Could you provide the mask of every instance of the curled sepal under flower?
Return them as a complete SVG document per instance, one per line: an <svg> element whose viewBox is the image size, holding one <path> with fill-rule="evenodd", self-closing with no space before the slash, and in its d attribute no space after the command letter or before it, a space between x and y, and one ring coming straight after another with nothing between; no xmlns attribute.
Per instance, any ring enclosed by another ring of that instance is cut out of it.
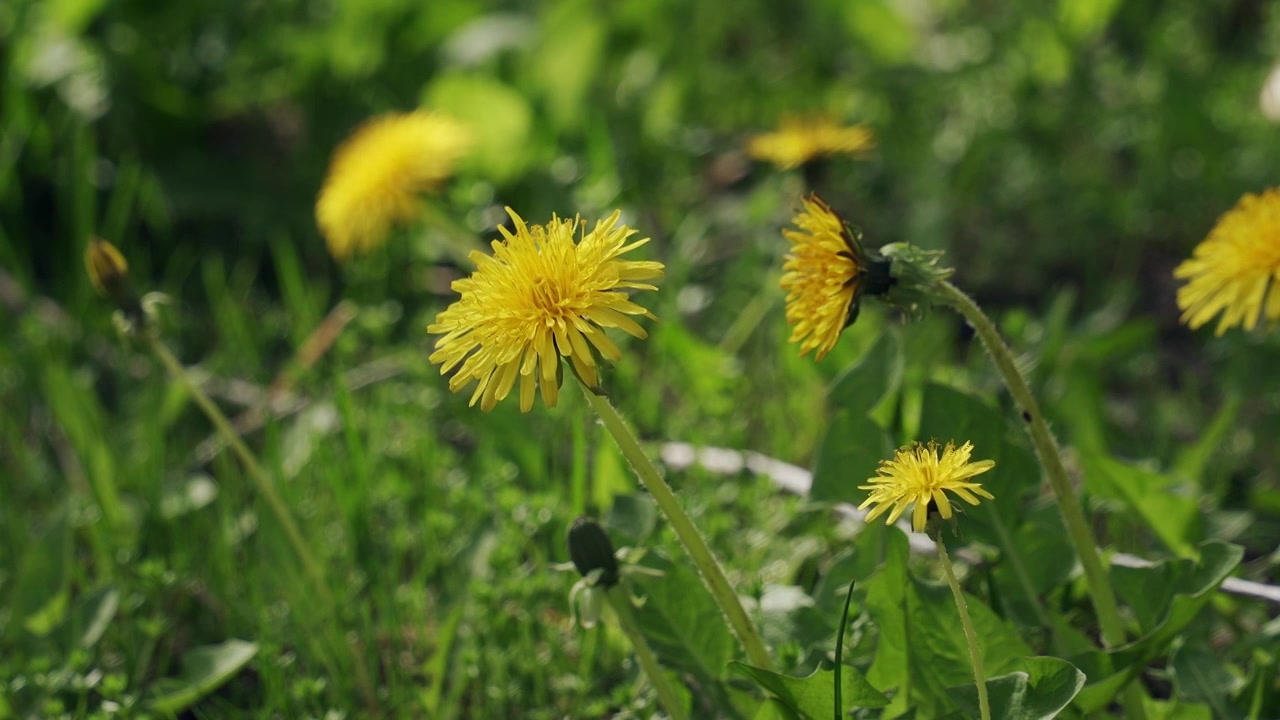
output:
<svg viewBox="0 0 1280 720"><path fill-rule="evenodd" d="M1195 330L1221 314L1214 334L1221 335L1231 327L1240 326L1247 330L1253 330L1261 317L1272 323L1280 322L1280 187L1269 189L1259 195L1247 194L1229 211L1221 217L1206 239L1196 247L1191 258L1184 261L1174 271L1174 277L1187 282L1177 290L1177 305L1183 312L1181 320Z"/></svg>
<svg viewBox="0 0 1280 720"><path fill-rule="evenodd" d="M941 291L942 283L954 273L954 269L941 264L944 255L942 251L924 249L904 242L887 244L878 251L889 262L891 281L888 289L881 298L885 302L901 310L913 319L919 319L930 306L945 305L951 301Z"/></svg>
<svg viewBox="0 0 1280 720"><path fill-rule="evenodd" d="M783 235L792 245L785 259L780 286L786 293L786 320L793 328L789 341L801 345L801 356L814 349L816 359L821 360L835 345L844 329L856 319L859 309L859 299L865 293L882 293L889 286L888 265L872 257L862 246L859 235L847 226L841 217L814 193L803 199L803 209L791 221L799 230L783 229Z"/></svg>
<svg viewBox="0 0 1280 720"><path fill-rule="evenodd" d="M992 460L969 461L973 448L969 441L959 448L949 441L939 457L937 442L931 441L927 444L918 443L898 449L893 459L881 461L877 476L867 480L872 484L858 487L871 493L858 509L872 508L865 519L868 523L888 511L887 524L892 524L909 508L913 507L912 526L915 532L924 532L927 527L930 501L935 503L943 519L952 518L953 510L947 492L952 493L971 505L979 505L978 495L990 500L995 498L978 483L967 480L993 468L995 464Z"/></svg>
<svg viewBox="0 0 1280 720"><path fill-rule="evenodd" d="M439 315L427 331L441 335L429 360L440 364L442 375L457 369L448 386L455 392L475 381L477 385L470 402L487 411L509 395L518 380L521 412L531 410L537 389L548 407L558 404L560 358L566 358L587 388L599 386L596 353L610 362L621 358L621 350L604 332L613 327L641 339L648 333L629 316L657 317L631 300L630 291L658 289L645 281L662 277L664 267L660 262L623 260L619 257L647 243L648 238L627 242L637 232L619 223L620 211L616 211L588 232L582 219L553 219L545 226L528 224L508 207L515 231L500 227L503 239L492 242L493 255L472 252L477 271L451 285L462 296Z"/></svg>

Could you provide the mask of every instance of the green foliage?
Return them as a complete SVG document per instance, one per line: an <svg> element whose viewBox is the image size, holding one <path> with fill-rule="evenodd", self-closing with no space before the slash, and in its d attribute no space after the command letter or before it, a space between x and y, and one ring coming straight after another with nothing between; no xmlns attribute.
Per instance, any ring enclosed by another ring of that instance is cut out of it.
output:
<svg viewBox="0 0 1280 720"><path fill-rule="evenodd" d="M1171 270L1241 194L1275 185L1280 146L1258 100L1280 44L1280 11L1261 2L1062 0L1056 3L671 1L492 3L473 0L111 3L94 0L0 2L0 645L0 717L651 717L661 709L616 627L571 624L565 534L578 514L597 516L620 548L639 623L698 717L830 718L838 656L844 702L859 717L974 717L977 693L955 606L924 538L847 519L864 483L901 443L967 441L996 467L978 478L995 497L941 525L974 616L997 718L1120 716L1126 687L1138 688L1148 719L1280 718L1280 630L1273 603L1223 585L1229 577L1280 586L1280 374L1278 333L1192 333L1179 325ZM665 523L570 383L557 409L469 408L430 364L426 326L454 295L450 287L505 220L504 205L533 222L580 213L588 221L618 208L667 268L645 341L617 338L624 354L604 382L656 458L666 442L750 452L664 471L772 646L776 669L751 668ZM900 241L943 252L956 282L993 312L1042 404L1111 572L1130 642L1104 650L1071 544L1014 405L964 324L940 308L912 323L871 300L823 363L789 346L777 278L786 243L776 233L806 191L818 191L877 247ZM454 115L474 128L477 144L455 177L384 250L341 267L330 261L314 221L314 200L335 146L369 116L421 106ZM324 570L337 610L326 608L259 493L193 402L136 343L122 342L86 279L81 254L94 234L121 247L138 290L165 293L159 330L263 462ZM875 152L782 173L744 158L744 140L788 115L816 112L873 127ZM807 497L794 497L763 476L769 457L814 470ZM856 581L842 653L833 647L849 581Z"/></svg>

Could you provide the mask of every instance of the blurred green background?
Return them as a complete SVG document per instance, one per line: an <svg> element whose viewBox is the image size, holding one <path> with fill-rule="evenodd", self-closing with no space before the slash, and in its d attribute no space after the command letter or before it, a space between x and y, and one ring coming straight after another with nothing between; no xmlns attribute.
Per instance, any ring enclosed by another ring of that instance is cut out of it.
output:
<svg viewBox="0 0 1280 720"><path fill-rule="evenodd" d="M1063 0L1057 3L676 1L494 3L454 0L211 1L10 0L0 6L0 644L0 716L136 715L182 672L184 652L237 637L259 647L252 669L187 704L195 717L362 715L355 663L369 668L383 713L433 717L589 717L646 710L620 639L569 625L563 531L580 511L608 512L636 487L573 393L559 409L469 411L429 366L425 327L449 299L458 245L490 240L507 204L535 223L558 214L601 218L618 206L668 267L650 340L632 343L610 380L615 398L645 438L750 449L808 466L828 425L828 384L884 332L905 344L900 440L910 439L924 385L941 380L996 398L998 384L951 316L906 326L872 306L821 366L788 347L776 279L785 245L778 232L805 190L817 190L863 232L870 247L901 240L947 251L958 282L993 311L1025 360L1065 443L1168 470L1207 519L1188 533L1245 544L1250 576L1275 583L1280 521L1280 343L1266 335L1192 333L1178 324L1171 270L1241 196L1278 182L1280 110L1266 108L1263 91L1280 58L1280 6L1255 0ZM332 149L366 117L422 106L453 114L478 130L480 146L432 205L436 218L394 236L384 251L341 267L329 260L312 212ZM231 415L261 404L282 376L302 406L247 431L327 565L345 613L341 625L321 616L282 538L230 456L209 450L209 425L143 352L119 342L84 273L81 254L93 234L121 247L138 287L170 294L166 334ZM849 539L827 514L746 473L726 478L694 468L671 476L744 589L811 582ZM873 127L878 146L865 160L833 158L804 171L780 172L745 157L744 140L788 115L813 111ZM356 312L330 352L311 365L296 353L340 299ZM1145 556L1161 550L1149 531L1118 507L1106 542ZM109 595L118 610L90 643L83 635Z"/></svg>

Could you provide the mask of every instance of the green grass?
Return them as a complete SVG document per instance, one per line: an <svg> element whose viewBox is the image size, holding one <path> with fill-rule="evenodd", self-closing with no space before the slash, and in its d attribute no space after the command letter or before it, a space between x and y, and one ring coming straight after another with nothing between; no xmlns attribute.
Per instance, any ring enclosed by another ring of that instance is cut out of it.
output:
<svg viewBox="0 0 1280 720"><path fill-rule="evenodd" d="M765 691L729 662L746 658L721 631L675 539L570 381L558 407L521 415L510 399L486 415L452 392L429 361L428 323L451 301L459 247L489 242L502 204L539 223L553 212L594 218L621 206L627 222L655 240L641 253L668 264L645 341L619 338L625 358L606 374L610 394L656 458L664 441L753 451L815 469L813 499L792 496L755 473L668 468L667 477L754 613L782 673L828 672L849 580L856 580L842 671L895 694L888 711L861 708L858 717L963 713L968 660L933 558L907 554L903 534L842 520L831 503L852 501L886 445L986 432L998 501L964 516L951 546L977 618L992 639L987 674L1070 675L1063 665L1023 666L1022 655L1060 657L1088 676L1066 717L1121 715L1102 686L1116 671L1133 670L1156 718L1265 718L1280 715L1276 605L1215 589L1222 573L1277 586L1280 534L1280 342L1274 333L1192 333L1178 324L1171 269L1240 195L1274 185L1280 145L1256 104L1280 31L1280 15L1264 5L1077 1L1055 10L948 3L820 2L793 9L776 3L416 3L133 5L20 1L0 14L0 524L0 717L651 717L661 709L615 624L580 629L570 621L567 528L580 513L601 517L617 545L644 550L631 591L647 598L638 618L700 717L804 717L794 703L757 716ZM1103 547L1169 564L1152 571L1113 570L1134 652L1109 657L1095 648L1099 628L1012 404L968 328L944 310L914 322L871 302L822 364L789 346L777 278L785 244L779 234L802 191L816 190L860 227L870 248L901 240L947 251L957 282L992 312L1039 395ZM481 123L487 145L433 203L437 218L394 236L382 252L341 267L329 261L311 215L330 151L364 117L428 101ZM168 344L229 417L262 407L282 377L292 401L243 431L320 562L337 611L326 607L242 464L221 446L208 420L139 343L121 339L83 273L82 248L95 233L121 246L138 289L168 294L159 325ZM865 161L833 159L808 171L778 172L741 156L742 141L787 113L816 110L874 126L878 149ZM341 300L355 311L330 349L308 364L297 353ZM41 66L54 47L71 48L71 66ZM921 647L894 634L909 625L938 642ZM1019 561L1029 570L1032 594L1013 572Z"/></svg>

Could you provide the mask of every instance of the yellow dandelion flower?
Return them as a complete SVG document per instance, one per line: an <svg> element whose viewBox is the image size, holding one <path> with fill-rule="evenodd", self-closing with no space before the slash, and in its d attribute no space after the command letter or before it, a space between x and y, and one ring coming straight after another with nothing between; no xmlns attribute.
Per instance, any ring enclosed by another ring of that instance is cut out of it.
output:
<svg viewBox="0 0 1280 720"><path fill-rule="evenodd" d="M783 119L778 130L754 136L748 143L747 152L754 159L769 162L782 169L790 169L804 164L822 156L838 154L863 155L875 145L872 131L865 125L841 126L830 116L814 116L802 118L791 117Z"/></svg>
<svg viewBox="0 0 1280 720"><path fill-rule="evenodd" d="M429 360L441 364L441 375L458 368L448 386L454 392L478 380L471 402L488 411L505 398L520 379L520 410L530 411L538 387L546 406L555 406L558 400L560 357L568 358L583 383L594 388L598 383L595 353L611 361L621 358L620 350L603 330L612 327L639 338L646 338L647 332L628 316L656 317L630 300L628 290L657 290L655 286L640 281L661 278L664 266L659 262L622 260L618 257L647 243L648 237L626 244L635 231L619 223L620 211L597 223L589 233L582 219L565 220L554 217L546 226L530 225L508 207L515 231L499 228L504 239L492 241L493 256L475 250L470 256L478 267L470 277L453 282L452 288L462 296L439 315L427 331L441 335Z"/></svg>
<svg viewBox="0 0 1280 720"><path fill-rule="evenodd" d="M950 492L972 505L979 505L978 495L990 499L995 498L977 483L966 480L989 470L995 465L994 461L986 460L969 463L973 445L968 442L958 449L949 441L939 458L937 443L932 441L926 445L919 443L899 449L892 460L881 461L877 476L867 481L873 484L858 487L871 493L858 509L874 506L865 519L868 523L892 508L886 523L891 525L913 504L912 524L914 532L922 532L926 529L929 503L935 502L943 519L952 518L952 507L946 493Z"/></svg>
<svg viewBox="0 0 1280 720"><path fill-rule="evenodd" d="M435 190L450 176L470 145L470 133L464 125L440 114L420 110L408 113L391 114L370 120L360 127L335 151L315 208L317 223L326 239L331 255L340 260L375 248L382 243L393 225L409 220L419 210L419 194Z"/></svg>
<svg viewBox="0 0 1280 720"><path fill-rule="evenodd" d="M1184 261L1174 270L1174 277L1188 281L1177 291L1177 305L1183 311L1181 320L1195 330L1222 313L1215 334L1220 336L1232 326L1243 326L1247 331L1255 328L1261 315L1272 323L1280 321L1280 291L1274 283L1280 283L1280 187L1268 189L1260 195L1245 194L1233 209L1222 216L1207 238L1196 247L1191 258Z"/></svg>
<svg viewBox="0 0 1280 720"><path fill-rule="evenodd" d="M803 200L803 210L791 220L800 230L783 229L783 236L792 244L784 262L780 286L786 293L786 320L794 328L789 341L801 344L801 356L816 348L816 359L821 360L834 346L843 330L856 319L860 296L865 292L883 292L888 282L888 265L870 259L857 237L822 199L812 194Z"/></svg>

